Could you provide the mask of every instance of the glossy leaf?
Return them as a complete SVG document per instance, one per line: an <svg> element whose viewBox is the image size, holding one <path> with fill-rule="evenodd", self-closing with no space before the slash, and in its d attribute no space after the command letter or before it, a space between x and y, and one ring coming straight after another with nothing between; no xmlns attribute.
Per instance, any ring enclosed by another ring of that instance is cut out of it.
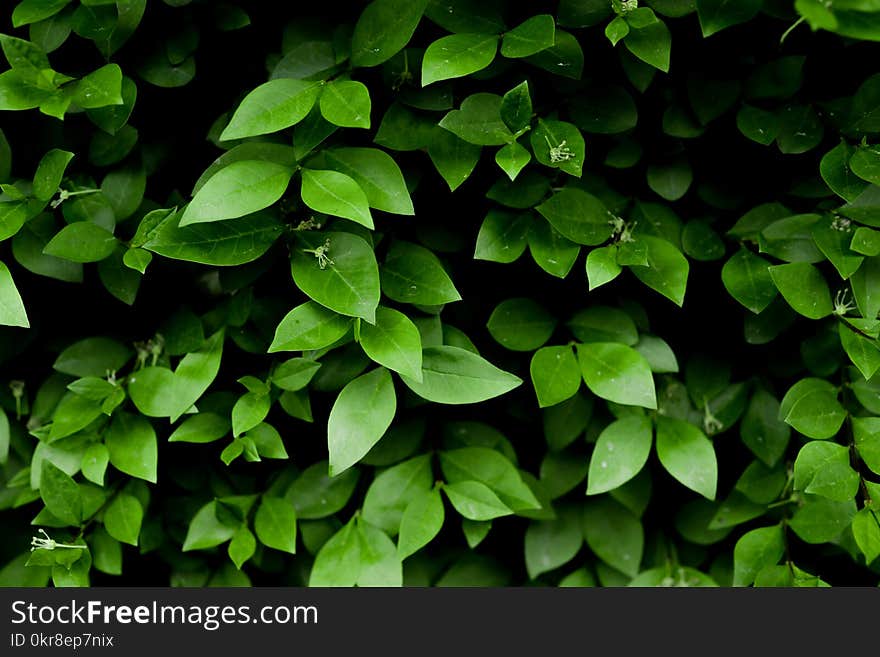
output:
<svg viewBox="0 0 880 657"><path fill-rule="evenodd" d="M445 404L472 404L502 395L521 385L522 380L515 376L496 367L481 357L462 348L449 346L426 347L423 351L422 377L420 381L402 374L402 381L417 395L429 401Z"/></svg>
<svg viewBox="0 0 880 657"><path fill-rule="evenodd" d="M379 271L372 248L364 239L351 233L341 232L304 232L299 234L296 247L291 258L291 272L296 286L316 302L340 314L362 318L371 323L375 322L375 314L379 301Z"/></svg>
<svg viewBox="0 0 880 657"><path fill-rule="evenodd" d="M422 87L441 80L466 76L489 66L495 57L498 46L498 37L490 34L464 33L442 37L428 46L423 57L421 79Z"/></svg>
<svg viewBox="0 0 880 657"><path fill-rule="evenodd" d="M711 500L715 498L717 486L718 466L715 450L711 442L700 429L685 421L671 418L661 417L657 421L656 447L658 458L666 470L677 480L685 486Z"/></svg>
<svg viewBox="0 0 880 657"><path fill-rule="evenodd" d="M244 98L220 137L224 140L230 140L275 132L288 128L303 120L316 102L321 91L321 87L319 83L285 78L279 78L263 84L252 91Z"/></svg>
<svg viewBox="0 0 880 657"><path fill-rule="evenodd" d="M623 344L603 342L597 342L577 346L577 354L583 378L588 388L598 396L616 403L655 409L657 405L654 383L649 364L637 351Z"/></svg>
<svg viewBox="0 0 880 657"><path fill-rule="evenodd" d="M650 421L644 416L633 416L620 419L607 426L599 436L591 456L588 477L587 495L594 495L610 491L620 487L638 474L647 463L653 440L653 433Z"/></svg>
<svg viewBox="0 0 880 657"><path fill-rule="evenodd" d="M377 363L397 372L408 376L418 381L422 376L422 345L420 333L415 325L404 314L390 308L378 307L375 324L362 324L360 328L360 343L366 354Z"/></svg>
<svg viewBox="0 0 880 657"><path fill-rule="evenodd" d="M390 425L396 411L396 397L391 376L386 368L377 368L369 373L356 378L343 388L336 400L330 413L328 424L328 446L330 457L330 475L335 476L357 463L382 437Z"/></svg>

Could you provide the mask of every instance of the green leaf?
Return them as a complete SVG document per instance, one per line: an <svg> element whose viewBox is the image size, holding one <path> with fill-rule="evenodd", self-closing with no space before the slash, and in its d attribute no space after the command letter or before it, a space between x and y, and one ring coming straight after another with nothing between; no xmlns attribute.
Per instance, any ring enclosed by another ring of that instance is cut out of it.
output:
<svg viewBox="0 0 880 657"><path fill-rule="evenodd" d="M120 542L137 546L144 514L144 510L137 498L125 492L119 492L105 509L103 518L104 526L108 534Z"/></svg>
<svg viewBox="0 0 880 657"><path fill-rule="evenodd" d="M781 402L780 417L788 424L801 433L813 439L826 439L837 435L847 414L837 398L837 392L831 384L821 379L808 378L800 381L791 387Z"/></svg>
<svg viewBox="0 0 880 657"><path fill-rule="evenodd" d="M662 416L657 418L656 450L660 462L673 477L685 486L711 500L715 500L718 474L718 465L714 446L701 430L688 422L681 420Z"/></svg>
<svg viewBox="0 0 880 657"><path fill-rule="evenodd" d="M863 462L874 474L880 474L880 418L868 417L862 418L852 417L852 426L856 451Z"/></svg>
<svg viewBox="0 0 880 657"><path fill-rule="evenodd" d="M531 161L531 155L528 150L517 142L513 142L503 147L496 152L495 159L496 163L508 176L513 181L527 164Z"/></svg>
<svg viewBox="0 0 880 657"><path fill-rule="evenodd" d="M430 44L425 51L422 62L421 83L423 87L441 80L462 77L483 69L490 65L494 59L498 46L498 36L491 34L462 33L443 37Z"/></svg>
<svg viewBox="0 0 880 657"><path fill-rule="evenodd" d="M776 142L780 152L787 154L798 154L806 152L814 148L821 142L824 131L823 125L817 113L809 105L788 105L782 109L780 116L781 123Z"/></svg>
<svg viewBox="0 0 880 657"><path fill-rule="evenodd" d="M153 255L151 252L138 248L133 249L127 249L123 255L123 264L127 267L144 275L147 268L152 261Z"/></svg>
<svg viewBox="0 0 880 657"><path fill-rule="evenodd" d="M361 541L356 526L356 519L353 518L333 535L322 547L316 556L309 578L309 587L351 587L356 585L361 569Z"/></svg>
<svg viewBox="0 0 880 657"><path fill-rule="evenodd" d="M200 508L190 522L182 548L184 552L193 550L206 549L220 545L231 539L236 534L236 529L221 522L217 516L218 505L216 501L211 501Z"/></svg>
<svg viewBox="0 0 880 657"><path fill-rule="evenodd" d="M589 289L591 291L602 285L615 279L622 271L622 267L617 263L618 245L609 245L609 246L592 249L589 253L586 260L586 267Z"/></svg>
<svg viewBox="0 0 880 657"><path fill-rule="evenodd" d="M41 465L40 482L40 496L48 511L59 520L67 525L79 525L82 519L82 503L80 489L74 480L65 472L48 460L43 460Z"/></svg>
<svg viewBox="0 0 880 657"><path fill-rule="evenodd" d="M169 213L146 237L143 248L168 258L210 265L225 266L241 265L252 261L263 255L282 233L284 226L272 213L264 212L218 222L194 224L180 228L179 221L183 212Z"/></svg>
<svg viewBox="0 0 880 657"><path fill-rule="evenodd" d="M679 371L678 363L674 353L669 345L663 340L655 336L647 335L642 335L634 348L649 362L652 372L657 373L675 373Z"/></svg>
<svg viewBox="0 0 880 657"><path fill-rule="evenodd" d="M578 341L585 342L617 342L633 347L639 340L638 328L630 315L622 310L607 306L595 305L577 312L566 324Z"/></svg>
<svg viewBox="0 0 880 657"><path fill-rule="evenodd" d="M360 569L357 581L357 587L402 587L402 563L397 551L396 547L386 533L362 520L358 519L358 536L360 544Z"/></svg>
<svg viewBox="0 0 880 657"><path fill-rule="evenodd" d="M393 150L404 151L410 151L422 149L430 143L432 135L436 130L436 123L422 114L417 114L408 108L401 102L395 102L386 111L373 141L377 144Z"/></svg>
<svg viewBox="0 0 880 657"><path fill-rule="evenodd" d="M83 455L81 465L83 476L90 481L100 486L104 486L104 479L107 466L109 462L109 453L105 445L97 443L87 448Z"/></svg>
<svg viewBox="0 0 880 657"><path fill-rule="evenodd" d="M599 397L619 404L639 406L652 409L657 409L655 388L649 364L641 354L624 344L605 342L596 342L577 346L577 353L583 378L589 389Z"/></svg>
<svg viewBox="0 0 880 657"><path fill-rule="evenodd" d="M424 399L437 403L448 404L467 404L481 402L504 394L522 384L521 379L496 367L481 357L461 348L449 346L426 347L423 351L422 381L403 375L401 377L404 383L415 393Z"/></svg>
<svg viewBox="0 0 880 657"><path fill-rule="evenodd" d="M737 115L737 126L742 134L753 141L766 146L772 144L779 134L781 127L781 118L777 113L743 104Z"/></svg>
<svg viewBox="0 0 880 657"><path fill-rule="evenodd" d="M604 205L597 197L577 188L567 187L554 195L536 208L560 234L578 244L593 245L601 244L612 235L612 227L609 221L613 218Z"/></svg>
<svg viewBox="0 0 880 657"><path fill-rule="evenodd" d="M380 286L379 271L372 247L363 238L348 232L320 232L308 231L298 233L297 242L291 257L291 273L296 286L314 300L329 309L344 315L362 318L371 323L375 322L375 313L380 297ZM329 260L323 261L316 255L319 248Z"/></svg>
<svg viewBox="0 0 880 657"><path fill-rule="evenodd" d="M288 312L278 325L272 342L268 349L269 353L284 351L302 351L322 349L334 343L344 336L351 328L352 320L326 308L313 301L309 301Z"/></svg>
<svg viewBox="0 0 880 657"><path fill-rule="evenodd" d="M366 195L357 183L350 177L335 171L302 169L302 179L301 196L304 203L315 211L349 219L370 229L374 227Z"/></svg>
<svg viewBox="0 0 880 657"><path fill-rule="evenodd" d="M474 255L474 259L503 263L515 262L523 253L527 245L527 241L530 218L528 214L515 215L500 209L493 209L488 212L481 225L477 237Z"/></svg>
<svg viewBox="0 0 880 657"><path fill-rule="evenodd" d="M435 127L428 144L428 155L438 172L446 182L450 191L454 191L469 178L479 160L482 149L478 146L467 142L445 129Z"/></svg>
<svg viewBox="0 0 880 657"><path fill-rule="evenodd" d="M743 442L752 452L756 456L768 466L774 466L784 454L790 438L790 428L780 418L780 404L772 395L762 388L758 388L752 396L740 426L740 434Z"/></svg>
<svg viewBox="0 0 880 657"><path fill-rule="evenodd" d="M122 71L117 64L107 64L82 78L73 85L72 102L84 109L100 108L110 105L122 105L124 101L122 97Z"/></svg>
<svg viewBox="0 0 880 657"><path fill-rule="evenodd" d="M366 492L363 502L363 516L366 521L392 535L397 534L406 507L413 498L423 492L430 490L433 482L431 465L432 455L422 454L398 463L378 473Z"/></svg>
<svg viewBox="0 0 880 657"><path fill-rule="evenodd" d="M443 490L451 503L458 513L465 518L476 521L484 521L508 515L513 513L498 497L490 488L476 481L463 481L442 486Z"/></svg>
<svg viewBox="0 0 880 657"><path fill-rule="evenodd" d="M99 402L74 394L69 394L64 397L56 407L49 435L50 440L56 440L77 432L89 425L102 414L102 408Z"/></svg>
<svg viewBox="0 0 880 657"><path fill-rule="evenodd" d="M205 443L213 442L228 435L231 428L230 421L226 418L211 412L201 412L186 419L168 438L168 442Z"/></svg>
<svg viewBox="0 0 880 657"><path fill-rule="evenodd" d="M480 146L503 145L513 141L514 137L501 117L502 97L491 93L476 93L469 96L462 101L460 108L447 113L439 123L441 127L454 134L466 142Z"/></svg>
<svg viewBox="0 0 880 657"><path fill-rule="evenodd" d="M12 12L12 23L15 28L38 22L49 18L56 14L71 2L71 0L23 0L16 5Z"/></svg>
<svg viewBox="0 0 880 657"><path fill-rule="evenodd" d="M317 372L321 368L321 363L310 360L306 358L292 358L277 366L272 372L271 377L271 383L282 390L293 391L300 390L307 386Z"/></svg>
<svg viewBox="0 0 880 657"><path fill-rule="evenodd" d="M849 162L849 167L855 175L863 180L876 185L880 185L880 150L876 147L870 147L865 146L855 149ZM854 199L846 198L848 201Z"/></svg>
<svg viewBox="0 0 880 657"><path fill-rule="evenodd" d="M836 540L844 530L851 526L853 518L856 514L856 506L853 500L842 502L807 495L789 522L789 526L800 539L809 544L819 544Z"/></svg>
<svg viewBox="0 0 880 657"><path fill-rule="evenodd" d="M26 311L23 302L8 267L4 263L0 262L0 325L21 327L26 328L30 326Z"/></svg>
<svg viewBox="0 0 880 657"><path fill-rule="evenodd" d="M111 232L89 221L81 221L66 226L53 237L43 249L44 254L75 262L85 263L103 260L111 255L116 248L118 241Z"/></svg>
<svg viewBox="0 0 880 657"><path fill-rule="evenodd" d="M850 278L862 264L864 258L851 250L849 246L852 239L849 230L839 230L837 225L831 217L825 217L814 224L812 232L813 240L825 256L837 271L841 278Z"/></svg>
<svg viewBox="0 0 880 657"><path fill-rule="evenodd" d="M738 540L734 548L734 563L733 586L747 586L753 583L759 572L765 568L777 564L784 554L785 548L784 530L781 524L768 527L759 528L749 531Z"/></svg>
<svg viewBox="0 0 880 657"><path fill-rule="evenodd" d="M594 495L614 490L631 480L640 472L647 462L653 440L651 421L645 416L630 416L619 419L607 426L599 436L591 456L588 477L587 495Z"/></svg>
<svg viewBox="0 0 880 657"><path fill-rule="evenodd" d="M852 291L858 308L864 318L873 319L877 317L880 312L880 257L867 258L861 267L854 273L850 279Z"/></svg>
<svg viewBox="0 0 880 657"><path fill-rule="evenodd" d="M880 554L880 515L872 506L867 506L858 511L852 522L852 532L856 543L864 555L866 564L870 564L876 560Z"/></svg>
<svg viewBox="0 0 880 657"><path fill-rule="evenodd" d="M553 346L539 348L534 354L530 363L530 374L540 409L558 404L570 398L578 392L582 378L579 364L570 346Z"/></svg>
<svg viewBox="0 0 880 657"><path fill-rule="evenodd" d="M265 393L248 392L238 398L232 409L232 428L233 436L237 438L242 434L254 428L265 419L271 407L272 399Z"/></svg>
<svg viewBox="0 0 880 657"><path fill-rule="evenodd" d="M838 329L841 345L847 354L866 380L870 379L880 368L880 347L875 339L870 339L859 334L843 323L839 323Z"/></svg>
<svg viewBox="0 0 880 657"><path fill-rule="evenodd" d="M555 41L553 46L527 58L528 62L554 74L571 79L579 80L582 76L584 65L584 53L577 38L573 34L556 28Z"/></svg>
<svg viewBox="0 0 880 657"><path fill-rule="evenodd" d="M858 89L852 99L852 105L850 110L849 125L853 130L864 133L873 133L880 132L880 76L874 74L863 82ZM864 20L864 14L859 17Z"/></svg>
<svg viewBox="0 0 880 657"><path fill-rule="evenodd" d="M174 372L166 368L154 366L144 368L128 378L128 391L133 402L140 412L151 417L170 417L173 422L188 411L209 387L218 373L223 349L224 331L220 330L207 339L203 347L186 355L178 364Z"/></svg>
<svg viewBox="0 0 880 657"><path fill-rule="evenodd" d="M280 199L286 190L292 174L291 168L273 162L260 160L242 160L230 164L216 173L199 189L179 220L179 227L200 223L213 222L241 217L261 210L271 205Z"/></svg>
<svg viewBox="0 0 880 657"><path fill-rule="evenodd" d="M401 374L408 376L418 381L422 375L422 346L420 334L416 326L404 314L392 309L380 306L377 310L375 325L362 324L360 328L360 343L366 354L375 362Z"/></svg>
<svg viewBox="0 0 880 657"><path fill-rule="evenodd" d="M257 544L255 536L246 526L242 526L234 534L228 546L227 551L229 557L238 569L255 554Z"/></svg>
<svg viewBox="0 0 880 657"><path fill-rule="evenodd" d="M859 475L850 465L849 448L834 443L817 441L806 444L799 451L794 464L794 490L803 492L841 502L853 499L858 492L860 479Z"/></svg>
<svg viewBox="0 0 880 657"><path fill-rule="evenodd" d="M51 92L37 85L39 80L32 72L20 69L12 69L0 74L0 110L26 110L38 107L51 96Z"/></svg>
<svg viewBox="0 0 880 657"><path fill-rule="evenodd" d="M627 36L630 30L629 24L628 24L623 16L617 16L605 26L605 35L613 47L616 46L619 41Z"/></svg>
<svg viewBox="0 0 880 657"><path fill-rule="evenodd" d="M630 31L623 40L624 44L629 51L639 59L652 66L664 72L668 73L671 47L671 35L665 23L655 17L655 21L636 28L630 21Z"/></svg>
<svg viewBox="0 0 880 657"><path fill-rule="evenodd" d="M105 377L108 371L115 371L120 369L130 360L132 353L130 349L115 340L104 337L93 337L78 341L64 349L54 362L53 367L56 371L78 377Z"/></svg>
<svg viewBox="0 0 880 657"><path fill-rule="evenodd" d="M677 248L664 239L643 235L640 239L647 245L648 267L638 266L629 267L633 274L646 285L668 298L679 306L683 306L689 272L689 263Z"/></svg>
<svg viewBox="0 0 880 657"><path fill-rule="evenodd" d="M105 443L109 452L110 463L117 469L124 473L153 483L157 482L158 450L156 435L149 421L140 416L126 413L115 413L105 436Z"/></svg>
<svg viewBox="0 0 880 657"><path fill-rule="evenodd" d="M429 543L440 531L444 523L445 513L442 498L439 490L435 488L430 490L420 492L408 503L401 519L398 543L397 547L400 558L404 559L420 550Z"/></svg>
<svg viewBox="0 0 880 657"><path fill-rule="evenodd" d="M396 239L390 247L381 271L381 284L382 292L391 299L398 302L425 305L440 305L460 300L461 296L435 254L422 246Z"/></svg>
<svg viewBox="0 0 880 657"><path fill-rule="evenodd" d="M524 548L527 573L530 579L534 580L542 574L556 569L571 561L581 549L584 539L578 514L568 512L560 515L559 519L546 521L532 521L526 531Z"/></svg>
<svg viewBox="0 0 880 657"><path fill-rule="evenodd" d="M499 452L485 447L464 447L440 452L440 461L442 470L447 482L452 484L465 481L476 481L489 487L507 507L514 511L538 509L541 505L512 462Z"/></svg>
<svg viewBox="0 0 880 657"><path fill-rule="evenodd" d="M880 232L866 227L859 227L853 232L850 247L855 252L868 256L875 256L880 255Z"/></svg>
<svg viewBox="0 0 880 657"><path fill-rule="evenodd" d="M825 154L820 161L820 175L829 187L833 191L846 201L854 201L865 189L867 185L855 175L849 164L852 157L857 150L849 145L842 139L840 144Z"/></svg>
<svg viewBox="0 0 880 657"><path fill-rule="evenodd" d="M385 433L393 420L397 406L393 383L390 374L387 369L380 367L351 381L342 389L331 410L328 422L328 446L330 457L329 471L331 476L336 476L358 462L380 439Z"/></svg>
<svg viewBox="0 0 880 657"><path fill-rule="evenodd" d="M368 5L361 14L354 28L351 47L351 64L356 67L367 67L379 65L392 57L407 45L420 22L428 0L375 0Z"/></svg>
<svg viewBox="0 0 880 657"><path fill-rule="evenodd" d="M329 468L327 461L320 461L309 466L290 486L285 496L293 503L297 516L301 520L307 520L325 518L339 512L351 498L359 478L358 469L350 469L335 477L330 477L328 473Z"/></svg>
<svg viewBox="0 0 880 657"><path fill-rule="evenodd" d="M742 247L738 252L727 261L722 269L721 276L725 287L733 298L755 314L760 313L770 305L777 295L777 290L769 271L770 263Z"/></svg>
<svg viewBox="0 0 880 657"><path fill-rule="evenodd" d="M799 262L768 267L773 281L777 288L788 303L795 311L811 319L820 319L832 313L831 295L824 278L818 269L808 263Z"/></svg>
<svg viewBox="0 0 880 657"><path fill-rule="evenodd" d="M649 187L656 193L668 201L676 201L682 198L687 192L693 182L693 172L687 160L679 158L672 161L660 164L653 164L648 167L646 177Z"/></svg>
<svg viewBox="0 0 880 657"><path fill-rule="evenodd" d="M696 0L696 6L703 37L707 37L728 27L747 22L754 18L762 8L762 0Z"/></svg>
<svg viewBox="0 0 880 657"><path fill-rule="evenodd" d="M394 214L413 215L414 211L411 199L401 171L391 156L381 150L369 148L336 148L325 152L328 166L354 179L366 194L370 207Z"/></svg>
<svg viewBox="0 0 880 657"><path fill-rule="evenodd" d="M492 528L492 521L474 521L466 518L462 518L462 530L469 547L472 549L476 548L486 537Z"/></svg>
<svg viewBox="0 0 880 657"><path fill-rule="evenodd" d="M296 148L282 144L253 140L238 144L213 161L203 172L193 186L192 193L197 193L212 176L233 162L251 160L263 160L290 167L295 169L298 159Z"/></svg>
<svg viewBox="0 0 880 657"><path fill-rule="evenodd" d="M639 573L644 547L644 531L640 521L626 508L611 498L603 497L585 503L582 520L583 534L590 549L604 562L631 577Z"/></svg>
<svg viewBox="0 0 880 657"><path fill-rule="evenodd" d="M530 124L532 116L532 104L528 82L525 80L503 95L499 112L502 120L509 129L515 133L525 128Z"/></svg>
<svg viewBox="0 0 880 657"><path fill-rule="evenodd" d="M543 14L528 19L516 27L506 32L503 36L500 51L504 57L513 58L518 58L530 56L555 45L555 21L551 15Z"/></svg>
<svg viewBox="0 0 880 657"><path fill-rule="evenodd" d="M58 190L68 164L75 155L71 152L53 148L41 159L33 180L33 186L34 196L41 201L49 201Z"/></svg>
<svg viewBox="0 0 880 657"><path fill-rule="evenodd" d="M244 440L253 442L259 455L262 457L272 459L288 459L289 457L280 434L273 426L265 422L262 422L246 432L242 438Z"/></svg>
<svg viewBox="0 0 880 657"><path fill-rule="evenodd" d="M369 90L363 83L350 80L328 82L323 88L319 102L320 113L330 123L341 127L360 128L370 128L370 122L371 104Z"/></svg>
<svg viewBox="0 0 880 657"><path fill-rule="evenodd" d="M512 298L501 302L492 312L487 323L488 331L497 342L508 349L516 351L533 351L544 345L550 338L556 326L556 319L542 306L529 298Z"/></svg>
<svg viewBox="0 0 880 657"><path fill-rule="evenodd" d="M267 547L291 554L296 554L296 526L297 516L293 505L288 501L279 497L263 496L254 517L254 530L259 541Z"/></svg>
<svg viewBox="0 0 880 657"><path fill-rule="evenodd" d="M585 156L585 144L584 139L577 127L569 122L539 119L537 125L530 138L532 149L538 162L552 168L557 168L575 177L581 177L582 168Z"/></svg>
<svg viewBox="0 0 880 657"><path fill-rule="evenodd" d="M286 77L272 80L257 87L244 98L226 127L220 135L221 140L231 140L276 132L291 127L304 119L317 101L322 88L320 83L287 78Z"/></svg>

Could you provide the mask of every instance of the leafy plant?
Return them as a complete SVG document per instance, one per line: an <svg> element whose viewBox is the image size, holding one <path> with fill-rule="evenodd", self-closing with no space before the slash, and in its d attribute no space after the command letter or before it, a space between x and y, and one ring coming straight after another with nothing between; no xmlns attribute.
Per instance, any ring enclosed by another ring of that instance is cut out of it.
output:
<svg viewBox="0 0 880 657"><path fill-rule="evenodd" d="M303 7L290 3L117 0L20 0L10 5L0 42L9 69L0 73L0 508L5 539L0 549L0 585L354 585L769 586L877 585L880 565L880 81L876 68L880 5L867 1L565 0L531 3L473 0L377 0Z"/></svg>

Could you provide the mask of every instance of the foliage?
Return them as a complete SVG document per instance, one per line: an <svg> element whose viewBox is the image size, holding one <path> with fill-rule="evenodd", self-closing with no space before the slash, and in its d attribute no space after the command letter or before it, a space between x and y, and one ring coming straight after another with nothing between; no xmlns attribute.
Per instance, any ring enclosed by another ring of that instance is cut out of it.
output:
<svg viewBox="0 0 880 657"><path fill-rule="evenodd" d="M880 217L880 4L867 0L564 0L528 3L475 0L381 0L317 4L182 0L17 0L5 17L0 42L9 69L0 73L0 495L0 585L352 585L769 586L877 585L880 569Z"/></svg>

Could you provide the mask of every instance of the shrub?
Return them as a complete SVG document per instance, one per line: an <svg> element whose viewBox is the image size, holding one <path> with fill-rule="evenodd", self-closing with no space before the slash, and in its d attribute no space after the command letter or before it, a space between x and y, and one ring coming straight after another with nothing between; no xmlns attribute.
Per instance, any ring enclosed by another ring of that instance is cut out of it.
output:
<svg viewBox="0 0 880 657"><path fill-rule="evenodd" d="M0 579L4 585L563 585L876 585L880 553L880 232L880 78L877 73L880 7L872 1L567 0L527 3L474 0L386 0L316 3L19 0L0 40L10 70L0 73L0 325L0 504L3 532Z"/></svg>

